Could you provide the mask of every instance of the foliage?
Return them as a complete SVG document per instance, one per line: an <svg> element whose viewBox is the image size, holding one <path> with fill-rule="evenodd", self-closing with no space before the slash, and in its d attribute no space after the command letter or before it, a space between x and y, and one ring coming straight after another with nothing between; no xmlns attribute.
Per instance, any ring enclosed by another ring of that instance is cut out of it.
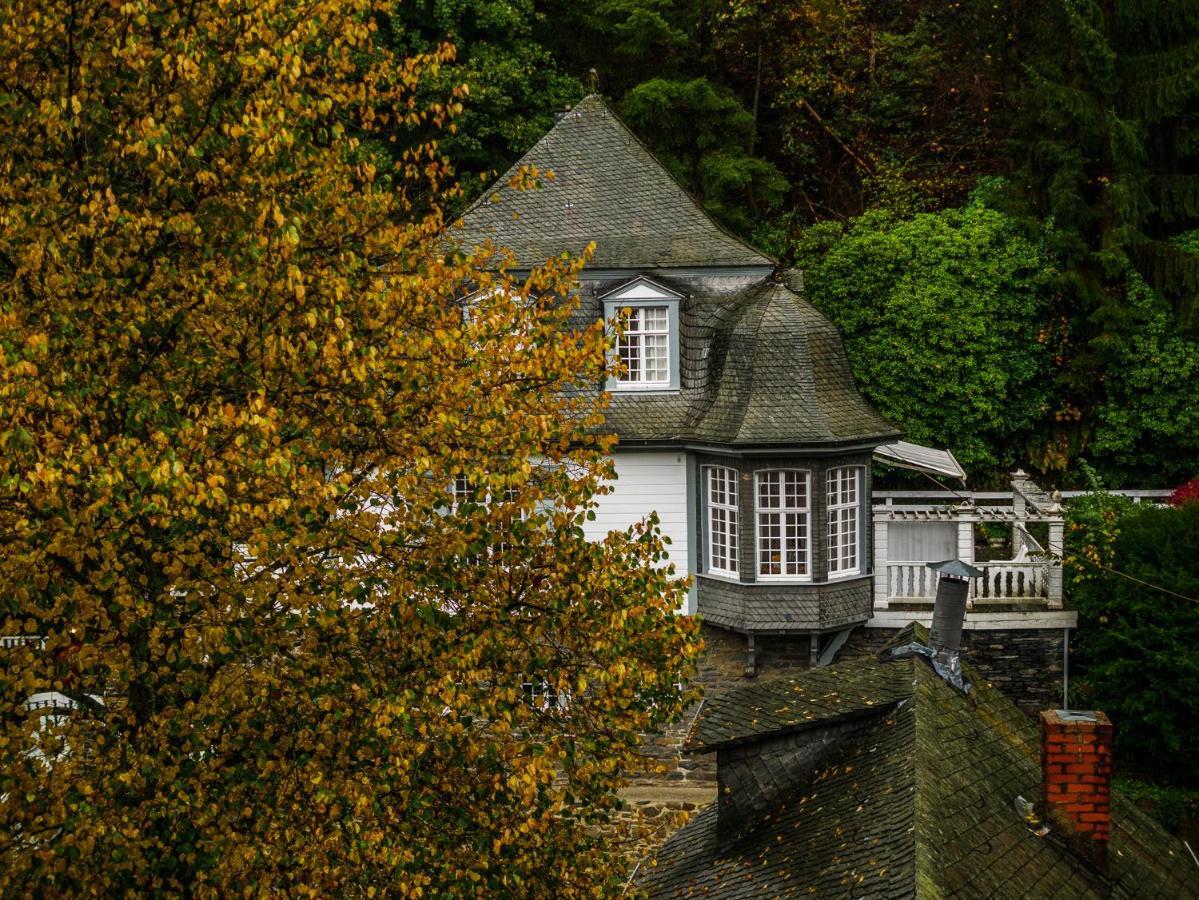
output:
<svg viewBox="0 0 1199 900"><path fill-rule="evenodd" d="M634 87L625 97L621 108L626 120L656 148L659 158L682 184L692 186L710 212L724 222L743 231L750 227L754 211L777 205L787 184L773 166L747 152L754 127L752 117L729 92L701 78L685 82L653 79Z"/></svg>
<svg viewBox="0 0 1199 900"><path fill-rule="evenodd" d="M1111 493L1103 488L1094 469L1082 462L1080 468L1086 482L1088 493L1073 499L1066 505L1066 522L1063 566L1068 585L1076 585L1103 579L1102 570L1115 564L1115 545L1123 518L1134 512L1135 504L1131 498Z"/></svg>
<svg viewBox="0 0 1199 900"><path fill-rule="evenodd" d="M1000 98L1012 14L1006 5L969 1L950 4L864 1L782 4L751 0L730 3L721 45L732 57L732 67L748 84L752 66L766 64L762 73L768 147L794 188L792 204L807 219L849 219L872 207L899 209L909 213L961 203L977 177L997 171L1002 161L993 137L994 107Z"/></svg>
<svg viewBox="0 0 1199 900"><path fill-rule="evenodd" d="M1199 349L1199 335L1179 328L1166 300L1135 273L1129 273L1126 292L1127 311L1137 324L1113 352L1112 364L1104 380L1102 399L1094 413L1094 435L1086 453L1111 477L1142 485L1168 485L1199 473Z"/></svg>
<svg viewBox="0 0 1199 900"><path fill-rule="evenodd" d="M1114 779L1113 786L1118 793L1130 799L1149 812L1167 830L1177 835L1187 826L1199 821L1199 789L1162 785L1134 778L1123 777Z"/></svg>
<svg viewBox="0 0 1199 900"><path fill-rule="evenodd" d="M0 893L15 894L591 895L613 885L612 842L593 829L613 808L621 771L636 764L638 735L678 715L695 650L693 621L675 615L683 586L660 564L663 544L653 523L589 544L579 528L608 464L591 432L602 402L569 387L602 379L607 341L599 324L572 332L569 287L580 263L560 263L518 281L486 271L497 260L447 252L441 206L452 193L435 146L412 137L449 124L461 97L418 102L452 54L396 58L376 31L393 10L374 1L70 4L56 0L13 0L0 21L0 635L43 637L4 652L0 682ZM77 709L59 722L25 708L26 697L52 689L72 698ZM523 684L570 704L529 701Z"/></svg>
<svg viewBox="0 0 1199 900"><path fill-rule="evenodd" d="M604 0L590 5L550 0L541 5L547 11L537 34L571 72L597 72L599 89L613 98L629 124L714 217L743 234L749 233L779 203L787 185L776 164L762 156L759 145L759 106L728 82L732 59L722 44L723 4L712 0L688 0L682 3L663 0Z"/></svg>
<svg viewBox="0 0 1199 900"><path fill-rule="evenodd" d="M1062 261L1055 313L1067 323L1069 338L1058 390L1075 415L1058 421L1059 466L1084 448L1094 430L1126 415L1133 419L1098 439L1119 446L1120 466L1144 468L1143 460L1129 459L1128 433L1139 430L1137 404L1109 409L1106 422L1094 412L1104 403L1106 378L1124 373L1127 355L1145 355L1153 344L1172 343L1181 326L1196 323L1194 298L1199 290L1199 252L1176 239L1199 225L1199 181L1193 173L1199 151L1193 114L1199 86L1192 73L1199 19L1175 4L1055 0L1026 6L1022 32L1027 36L1019 55L1025 74L1012 92L1010 135L1013 192L1037 223L1051 223L1052 250ZM1132 268L1166 300L1167 309L1148 311L1139 279L1127 277ZM1154 416L1169 415L1170 399L1142 418L1156 444ZM1165 451L1148 465L1171 464ZM1177 443L1176 435L1162 434L1164 445Z"/></svg>
<svg viewBox="0 0 1199 900"><path fill-rule="evenodd" d="M551 53L531 38L537 14L533 0L497 3L492 0L417 0L403 3L393 10L388 32L390 45L402 54L428 53L447 40L458 49L452 62L422 81L420 96L430 102L462 83L469 87L451 132L438 135L442 151L452 160L460 179L471 194L480 191L552 126L555 112L578 100L586 92L579 78L560 72Z"/></svg>
<svg viewBox="0 0 1199 900"><path fill-rule="evenodd" d="M984 476L1018 462L1024 445L1052 402L1048 378L1053 359L1044 327L1044 286L1052 271L1048 259L1002 214L975 203L963 209L899 218L884 212L867 213L847 228L827 224L809 229L797 250L810 299L841 327L859 385L884 416L904 429L912 441L950 448L971 474Z"/></svg>
<svg viewBox="0 0 1199 900"><path fill-rule="evenodd" d="M1119 517L1111 546L1111 568L1131 578L1108 572L1099 577L1074 582L1072 596L1080 615L1073 656L1076 666L1074 698L1078 704L1107 711L1116 726L1117 751L1126 768L1157 773L1163 781L1194 785L1193 749L1199 737L1199 657L1191 651L1199 637L1199 581L1199 503L1174 507L1136 507ZM1159 586L1175 594L1166 593L1148 585Z"/></svg>

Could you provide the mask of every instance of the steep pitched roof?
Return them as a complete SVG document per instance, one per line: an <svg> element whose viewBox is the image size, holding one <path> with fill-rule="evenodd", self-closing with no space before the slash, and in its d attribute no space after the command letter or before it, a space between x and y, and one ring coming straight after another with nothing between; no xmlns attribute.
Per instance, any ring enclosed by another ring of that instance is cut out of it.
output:
<svg viewBox="0 0 1199 900"><path fill-rule="evenodd" d="M1052 835L1037 838L1014 808L1014 797L1037 798L1041 779L1038 731L1013 703L969 671L976 688L970 696L960 695L919 659L858 660L734 692L713 705L698 725L697 742L709 749L791 729L813 728L864 713L876 691L877 711L867 725L831 749L806 782L785 796L745 834L728 843L717 839L717 804L704 810L667 841L642 882L651 897L704 896L715 898L842 896L933 897L1175 898L1199 896L1199 873L1181 845L1126 799L1114 794L1108 877L1101 876Z"/></svg>
<svg viewBox="0 0 1199 900"><path fill-rule="evenodd" d="M709 217L597 95L589 95L568 112L503 178L466 212L460 238L465 247L477 246L488 239L515 252L520 267L530 268L567 252L577 256L591 240L597 243L592 265L597 268L649 268L736 266L773 266L773 261L723 230ZM536 189L521 191L505 189L510 177L523 165L554 175Z"/></svg>

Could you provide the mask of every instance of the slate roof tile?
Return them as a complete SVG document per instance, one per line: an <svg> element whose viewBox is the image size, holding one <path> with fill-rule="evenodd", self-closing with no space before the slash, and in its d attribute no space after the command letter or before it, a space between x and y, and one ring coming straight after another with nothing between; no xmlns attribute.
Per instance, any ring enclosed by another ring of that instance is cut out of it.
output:
<svg viewBox="0 0 1199 900"><path fill-rule="evenodd" d="M491 189L465 213L459 239L468 248L489 239L514 251L520 268L532 268L566 252L579 256L590 240L596 243L593 267L643 269L684 266L773 266L773 260L723 230L695 201L597 95L589 95L563 116L497 184L506 185L519 166L531 166L555 176L534 190Z"/></svg>
<svg viewBox="0 0 1199 900"><path fill-rule="evenodd" d="M766 897L1163 898L1199 897L1199 874L1181 844L1118 792L1113 792L1113 825L1107 877L1100 875L1052 833L1043 839L1030 832L1013 806L1016 795L1037 799L1040 785L1039 732L1014 704L966 667L975 691L963 697L916 657L884 662L872 656L737 690L706 705L694 742L706 750L844 720L849 715L873 715L868 725L833 747L812 777L778 799L776 808L734 841L718 840L714 803L668 840L641 879L648 896ZM925 630L910 626L895 641L927 640Z"/></svg>

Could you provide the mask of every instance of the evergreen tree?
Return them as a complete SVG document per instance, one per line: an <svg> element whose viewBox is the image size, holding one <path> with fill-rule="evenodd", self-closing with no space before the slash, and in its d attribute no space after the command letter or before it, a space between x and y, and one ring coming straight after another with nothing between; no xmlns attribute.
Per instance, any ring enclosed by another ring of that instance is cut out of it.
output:
<svg viewBox="0 0 1199 900"><path fill-rule="evenodd" d="M1194 323L1194 295L1199 286L1199 256L1178 244L1175 238L1199 224L1199 131L1196 116L1199 100L1199 5L1181 0L1057 0L1023 9L1019 31L1026 78L1011 100L1014 161L1020 198L1030 213L1053 224L1054 249L1064 262L1057 310L1069 336L1061 377L1064 399L1057 417L1056 440L1047 461L1062 464L1088 440L1093 407L1102 397L1103 378L1141 321L1134 304L1128 303L1127 275L1131 266L1169 300L1181 324Z"/></svg>

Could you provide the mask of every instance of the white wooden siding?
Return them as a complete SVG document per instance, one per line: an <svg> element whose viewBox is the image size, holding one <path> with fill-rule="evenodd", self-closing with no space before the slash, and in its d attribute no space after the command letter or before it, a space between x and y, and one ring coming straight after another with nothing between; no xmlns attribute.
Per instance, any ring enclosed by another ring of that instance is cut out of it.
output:
<svg viewBox="0 0 1199 900"><path fill-rule="evenodd" d="M687 513L687 455L681 452L648 452L619 451L613 454L618 479L612 485L612 493L599 497L595 520L585 523L585 534L592 540L602 539L610 530L622 530L656 511L659 517L662 533L670 538L669 559L680 577L690 574Z"/></svg>

